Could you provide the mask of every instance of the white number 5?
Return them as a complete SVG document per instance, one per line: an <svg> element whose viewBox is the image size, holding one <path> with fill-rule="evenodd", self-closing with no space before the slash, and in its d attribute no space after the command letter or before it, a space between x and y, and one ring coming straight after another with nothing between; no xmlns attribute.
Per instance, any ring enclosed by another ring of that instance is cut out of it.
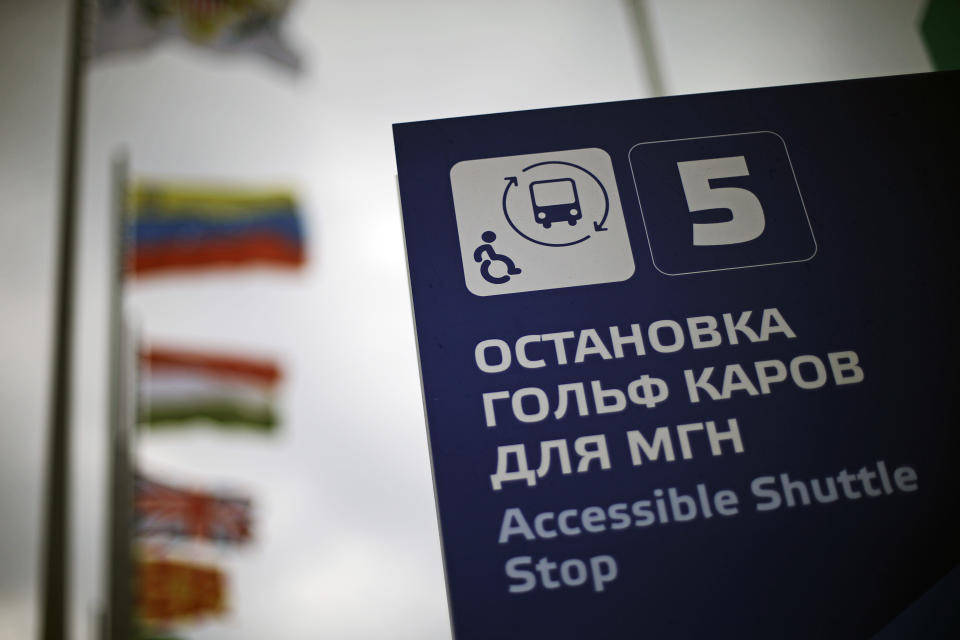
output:
<svg viewBox="0 0 960 640"><path fill-rule="evenodd" d="M760 236L765 228L765 219L762 207L755 195L746 189L733 187L711 188L709 180L749 175L744 156L729 157L681 162L677 164L689 211L694 212L713 209L728 209L732 215L732 220L715 223L693 223L693 244L697 246L726 245L748 242Z"/></svg>

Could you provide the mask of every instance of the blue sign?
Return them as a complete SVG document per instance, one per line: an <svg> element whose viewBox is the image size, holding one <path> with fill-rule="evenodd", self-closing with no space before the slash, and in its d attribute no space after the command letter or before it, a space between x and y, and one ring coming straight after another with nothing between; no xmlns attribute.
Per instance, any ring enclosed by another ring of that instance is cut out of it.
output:
<svg viewBox="0 0 960 640"><path fill-rule="evenodd" d="M957 633L960 479L955 467L960 445L952 399L958 383L952 298L957 285L947 221L955 215L955 150L960 148L960 123L955 116L960 74L944 73L601 104L394 125L394 135L422 379L453 627L455 638L674 638L951 637Z"/></svg>

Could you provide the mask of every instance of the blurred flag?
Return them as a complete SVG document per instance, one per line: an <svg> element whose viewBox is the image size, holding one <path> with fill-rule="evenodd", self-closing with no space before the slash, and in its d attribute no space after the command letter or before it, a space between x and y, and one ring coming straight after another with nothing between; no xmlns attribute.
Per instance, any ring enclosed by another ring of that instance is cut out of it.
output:
<svg viewBox="0 0 960 640"><path fill-rule="evenodd" d="M929 54L935 70L945 70L960 69L960 0L930 0L921 21L921 31Z"/></svg>
<svg viewBox="0 0 960 640"><path fill-rule="evenodd" d="M182 640L181 637L173 635L166 630L157 630L144 626L141 621L137 621L139 624L134 636L135 640Z"/></svg>
<svg viewBox="0 0 960 640"><path fill-rule="evenodd" d="M226 613L226 577L217 567L192 564L166 559L144 559L139 562L137 607L139 620L151 625L163 625L215 615Z"/></svg>
<svg viewBox="0 0 960 640"><path fill-rule="evenodd" d="M274 391L281 377L280 369L274 362L266 360L193 351L153 348L141 353L140 398L141 413L139 422L153 427L176 426L199 421L211 422L228 427L238 427L266 431L272 430L278 424L274 408Z"/></svg>
<svg viewBox="0 0 960 640"><path fill-rule="evenodd" d="M300 59L285 43L280 34L280 25L291 0L100 0L93 50L95 56L133 49L145 49L167 38L182 37L195 44L211 49L227 52L242 50L258 53L291 70L299 70Z"/></svg>
<svg viewBox="0 0 960 640"><path fill-rule="evenodd" d="M295 269L305 263L303 229L293 194L286 190L269 191L219 187L211 188L153 183L143 183L133 186L130 199L131 216L127 228L127 270L138 276L166 270L267 265Z"/></svg>
<svg viewBox="0 0 960 640"><path fill-rule="evenodd" d="M222 542L241 543L250 540L251 520L251 501L247 498L233 497L175 487L157 482L138 475L136 479L135 496L135 514L136 534L140 536L165 535L176 537L184 537Z"/></svg>

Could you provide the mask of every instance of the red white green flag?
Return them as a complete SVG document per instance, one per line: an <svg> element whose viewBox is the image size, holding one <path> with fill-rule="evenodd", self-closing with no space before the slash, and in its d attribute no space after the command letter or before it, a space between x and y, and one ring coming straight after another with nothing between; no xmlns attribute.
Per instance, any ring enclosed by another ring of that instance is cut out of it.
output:
<svg viewBox="0 0 960 640"><path fill-rule="evenodd" d="M277 417L274 406L276 389L281 378L281 370L275 362L266 359L178 349L153 348L141 353L140 393L140 423L154 428L192 426L203 424L271 431L277 426Z"/></svg>

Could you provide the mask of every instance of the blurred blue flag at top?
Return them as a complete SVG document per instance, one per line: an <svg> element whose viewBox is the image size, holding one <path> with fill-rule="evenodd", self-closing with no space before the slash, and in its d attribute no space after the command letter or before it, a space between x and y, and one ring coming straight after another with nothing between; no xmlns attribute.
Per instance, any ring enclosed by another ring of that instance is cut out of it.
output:
<svg viewBox="0 0 960 640"><path fill-rule="evenodd" d="M100 0L96 18L95 37L92 52L95 57L126 51L146 49L169 38L182 38L202 47L224 52L247 51L257 53L290 70L297 71L300 67L300 57L281 39L280 26L292 0Z"/></svg>

